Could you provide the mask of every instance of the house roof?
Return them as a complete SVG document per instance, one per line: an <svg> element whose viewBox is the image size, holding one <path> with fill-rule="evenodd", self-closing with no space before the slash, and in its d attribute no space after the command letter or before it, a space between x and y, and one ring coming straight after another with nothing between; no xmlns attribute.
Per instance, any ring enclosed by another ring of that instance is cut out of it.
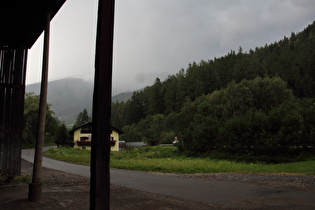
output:
<svg viewBox="0 0 315 210"><path fill-rule="evenodd" d="M83 127L90 126L92 126L92 122L88 122L76 128L71 130L70 133L75 133L73 132ZM120 134L125 133L119 129L118 129L113 126L110 127L110 128Z"/></svg>
<svg viewBox="0 0 315 210"><path fill-rule="evenodd" d="M0 3L0 49L9 48L21 48L25 49L33 47L32 46L41 34L45 28L46 22L46 17L49 12L51 13L50 19L52 19L64 3L67 0L1 0Z"/></svg>

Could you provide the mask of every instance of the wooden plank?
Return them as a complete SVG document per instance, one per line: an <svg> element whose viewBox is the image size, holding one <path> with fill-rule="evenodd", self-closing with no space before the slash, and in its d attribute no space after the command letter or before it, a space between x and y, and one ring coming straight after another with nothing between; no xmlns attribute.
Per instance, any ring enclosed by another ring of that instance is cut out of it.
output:
<svg viewBox="0 0 315 210"><path fill-rule="evenodd" d="M25 75L26 75L27 62L28 49L23 49L20 54L20 58L19 62L21 66L18 68L21 70L19 74L18 80L17 82L20 88L16 89L16 95L15 100L16 98L15 104L16 104L20 107L17 107L16 112L15 121L16 119L16 130L17 130L16 134L17 134L15 138L14 157L15 162L14 163L14 175L20 175L21 173L21 160L22 138L22 134L24 125L23 121L19 119L23 118L24 112L24 106L25 84L25 79L26 79Z"/></svg>
<svg viewBox="0 0 315 210"><path fill-rule="evenodd" d="M11 49L0 50L0 96L2 100L0 102L0 151L1 175L12 177L20 175L21 159L21 147L23 124L23 119L25 83L25 77L27 53L27 49L21 49L17 50Z"/></svg>
<svg viewBox="0 0 315 210"><path fill-rule="evenodd" d="M3 151L4 147L4 125L3 121L4 115L4 100L2 100L4 97L4 93L5 87L2 87L0 86L0 123L0 176L3 172L2 165L3 165L2 160L3 162L4 155ZM4 82L3 81L3 77L4 59L4 50L0 50L0 83Z"/></svg>

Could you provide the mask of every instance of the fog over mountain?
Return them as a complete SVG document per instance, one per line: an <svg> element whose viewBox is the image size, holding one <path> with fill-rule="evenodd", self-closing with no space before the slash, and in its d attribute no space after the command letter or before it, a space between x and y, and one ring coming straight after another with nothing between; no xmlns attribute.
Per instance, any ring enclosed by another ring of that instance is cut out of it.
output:
<svg viewBox="0 0 315 210"><path fill-rule="evenodd" d="M77 115L86 107L90 116L92 112L93 88L93 82L77 78L66 78L48 82L48 94L47 99L48 103L52 105L52 109L55 113L55 116L67 124L72 124L75 120ZM126 101L132 97L133 91L127 92L128 91L113 95L112 100L114 102L119 102ZM38 95L40 94L40 83L34 83L26 86L26 92L32 92Z"/></svg>
<svg viewBox="0 0 315 210"><path fill-rule="evenodd" d="M198 0L116 0L115 9L113 66L113 94L140 89L153 83L156 77L165 80L160 74L175 74L182 68L186 68L188 63L211 59L222 56L233 50L237 51L240 46L245 51L279 40L293 32L298 32L314 21L315 17L315 0ZM51 22L51 34L49 78L54 80L63 78L76 77L85 79L93 77L94 71L98 0L67 0L61 9ZM26 83L31 84L40 81L43 40L42 35L29 52Z"/></svg>
<svg viewBox="0 0 315 210"><path fill-rule="evenodd" d="M59 119L67 124L71 124L75 119L78 113L82 111L85 107L91 115L92 106L93 90L93 86L91 82L86 81L82 79L74 78L67 78L65 79L56 80L48 82L48 93L47 100L49 104L52 104L52 110L54 110L56 115ZM40 94L40 83L31 84L26 86L26 92L33 92L36 94Z"/></svg>

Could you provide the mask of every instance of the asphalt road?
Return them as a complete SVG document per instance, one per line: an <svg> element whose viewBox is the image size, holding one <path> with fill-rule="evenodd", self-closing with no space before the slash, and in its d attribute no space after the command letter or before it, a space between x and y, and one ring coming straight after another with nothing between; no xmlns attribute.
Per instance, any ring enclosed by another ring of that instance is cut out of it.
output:
<svg viewBox="0 0 315 210"><path fill-rule="evenodd" d="M111 183L117 185L148 192L170 196L199 202L203 202L228 207L233 207L243 205L252 205L256 206L260 204L265 207L277 207L293 209L315 209L315 192L305 191L294 189L269 186L256 185L248 183L212 180L199 178L190 178L171 175L163 175L154 173L129 171L125 170L111 169L110 173L111 177ZM89 166L72 164L43 157L43 167L48 168L86 177L90 176ZM34 155L34 149L22 150L22 158L33 163Z"/></svg>

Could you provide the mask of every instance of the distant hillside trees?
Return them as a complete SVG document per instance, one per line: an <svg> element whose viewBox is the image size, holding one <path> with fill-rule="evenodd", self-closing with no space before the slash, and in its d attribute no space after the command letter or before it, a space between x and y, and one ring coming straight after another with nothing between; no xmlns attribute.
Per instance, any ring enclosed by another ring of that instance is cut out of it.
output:
<svg viewBox="0 0 315 210"><path fill-rule="evenodd" d="M34 93L26 93L25 97L24 112L24 121L23 140L23 144L25 145L34 146L36 140L38 121L39 98L39 95L35 95ZM50 109L51 105L48 104L46 108L47 109L46 114L45 138L45 143L52 143L54 142L56 133L59 127L59 123L58 119L54 117L54 112Z"/></svg>
<svg viewBox="0 0 315 210"><path fill-rule="evenodd" d="M68 146L72 147L74 146L74 142L73 141L70 137L69 131L64 123L61 123L61 124L58 128L55 135L54 140L55 144L59 147L60 146Z"/></svg>
<svg viewBox="0 0 315 210"><path fill-rule="evenodd" d="M187 129L181 133L180 144L180 149L196 153L204 153L215 150L223 150L233 153L262 155L260 154L273 155L280 155L287 154L296 149L301 149L315 146L314 137L315 126L314 104L315 100L305 99L301 100L294 97L291 90L286 88L286 84L278 77L274 78L260 78L258 77L253 80L244 80L237 84L234 82L230 83L226 88L212 93L206 96L202 96L195 101L192 106L187 108L189 111L194 113L193 117L188 121L184 125Z"/></svg>
<svg viewBox="0 0 315 210"><path fill-rule="evenodd" d="M211 60L191 63L186 70L182 69L176 74L168 77L163 81L156 79L153 85L135 93L127 102L113 103L112 124L121 128L125 133L121 138L127 141L145 141L152 145L160 143L162 139L168 138L171 142L176 135L181 142L177 145L181 151L189 151L193 153L205 153L218 148L231 152L268 153L273 153L282 149L286 151L293 148L314 148L314 109L315 87L315 24L313 23L300 33L292 33L290 37L263 47L258 47L245 53L240 46L239 52L231 51L225 56Z"/></svg>
<svg viewBox="0 0 315 210"><path fill-rule="evenodd" d="M24 147L31 147L35 145L36 141L38 117L39 101L39 95L35 95L34 93L26 93L25 97L24 112L24 123L23 138L22 142ZM67 146L73 146L73 142L69 138L69 134L65 124L60 122L54 115L54 113L51 109L51 105L49 103L46 108L47 109L46 114L45 136L44 139L45 144L52 144L54 143L58 145Z"/></svg>

